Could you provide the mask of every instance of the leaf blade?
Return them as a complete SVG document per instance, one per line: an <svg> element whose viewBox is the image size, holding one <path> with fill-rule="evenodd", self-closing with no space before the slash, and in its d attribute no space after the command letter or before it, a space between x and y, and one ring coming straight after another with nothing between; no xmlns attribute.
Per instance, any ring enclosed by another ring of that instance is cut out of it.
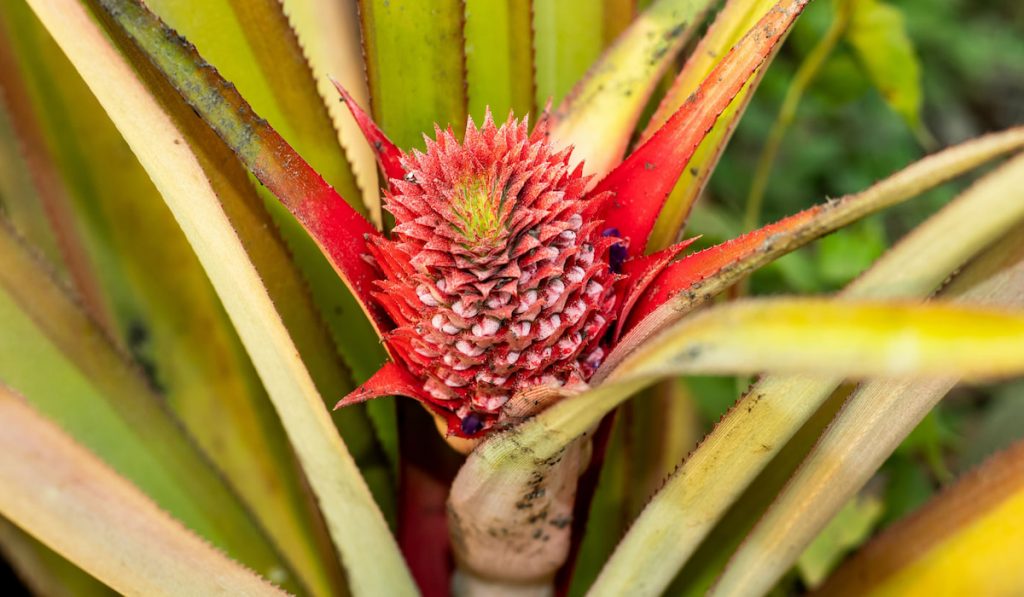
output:
<svg viewBox="0 0 1024 597"><path fill-rule="evenodd" d="M607 202L599 216L619 229L623 238L629 240L633 254L643 254L656 220L668 195L701 141L712 128L720 115L730 104L756 70L762 67L807 4L807 0L780 0L730 51L713 69L694 92L662 127L595 186L594 193L609 191L615 194L615 200Z"/></svg>
<svg viewBox="0 0 1024 597"><path fill-rule="evenodd" d="M907 33L904 16L898 7L878 0L859 0L852 3L852 11L847 37L872 81L890 107L916 132L920 131L921 123L920 113L923 101L921 67L912 42Z"/></svg>
<svg viewBox="0 0 1024 597"><path fill-rule="evenodd" d="M483 121L487 107L500 119L511 111L521 118L533 108L533 76L531 10L529 0L465 0L465 10L466 78L469 115L479 122Z"/></svg>
<svg viewBox="0 0 1024 597"><path fill-rule="evenodd" d="M376 275L371 265L360 257L366 252L364 237L380 234L371 224L348 205L266 121L259 118L236 89L200 58L193 47L141 5L130 0L98 0L101 6L189 103L233 150L246 167L277 196L316 241L372 321L382 329L386 329L386 320L368 294Z"/></svg>
<svg viewBox="0 0 1024 597"><path fill-rule="evenodd" d="M686 561L747 486L766 468L788 439L794 437L840 384L842 377L767 375L748 391L666 483L662 491L641 514L609 562L607 572L610 586L614 587L633 573L626 567L650 544L668 549L666 538L671 539L672 561ZM844 299L924 298L934 291L950 273L1022 217L1020 204L1012 195L987 192L983 185L980 191L970 190L905 238L839 296ZM987 224L974 226L974 214L992 214ZM962 244L942 242L951 236L963 238ZM748 446L762 446L768 449L751 451ZM639 570L640 576L651 570Z"/></svg>
<svg viewBox="0 0 1024 597"><path fill-rule="evenodd" d="M788 484L734 555L715 589L721 595L733 591L756 591L772 586L798 556L799 551L870 477L885 460L958 381L952 372L950 377L917 383L895 380L876 380L865 383L850 397ZM941 295L960 302L1020 309L1024 302L1024 235L1012 234L965 269ZM1024 157L1016 161L1017 178L1012 177L1014 163L1008 166L1001 185L987 185L983 192L1016 194L1018 201L1024 197L1017 189L1024 181ZM801 507L809 500L816 502L812 513ZM780 541L779 532L785 533L785 539Z"/></svg>
<svg viewBox="0 0 1024 597"><path fill-rule="evenodd" d="M0 551L15 570L23 583L37 594L51 595L55 597L112 597L115 592L5 519L0 519Z"/></svg>
<svg viewBox="0 0 1024 597"><path fill-rule="evenodd" d="M535 106L539 112L549 103L559 104L599 55L604 43L602 23L603 11L602 3L583 0L567 0L562 2L532 2Z"/></svg>
<svg viewBox="0 0 1024 597"><path fill-rule="evenodd" d="M877 210L910 198L998 156L1024 146L1024 128L1015 128L1002 132L984 136L926 157L860 193L845 196L837 201L819 205L706 250L686 257L666 267L651 285L652 291L639 300L631 315L623 340L607 358L594 378L600 380L635 346L642 343L665 324L679 319L763 265L813 239Z"/></svg>
<svg viewBox="0 0 1024 597"><path fill-rule="evenodd" d="M460 131L467 118L466 83L464 69L463 8L462 1L442 0L432 3L422 3L409 0L359 0L360 13L372 111L376 121L392 140L404 150L423 149L422 135L431 131L436 123L442 127L450 125Z"/></svg>
<svg viewBox="0 0 1024 597"><path fill-rule="evenodd" d="M174 591L198 594L284 595L281 591L218 552L163 512L140 491L30 408L5 387L0 386L0 409L7 424L0 431L0 476L6 489L0 496L0 511L89 572L121 592L156 595Z"/></svg>
<svg viewBox="0 0 1024 597"><path fill-rule="evenodd" d="M283 9L290 19L311 66L319 93L326 103L331 118L338 133L338 141L348 157L357 184L362 190L362 200L370 220L379 228L383 225L380 198L380 186L373 151L346 108L333 101L334 93L330 78L338 79L362 105L369 105L369 95L363 63L358 14L354 5L345 5L327 0L307 1L284 0Z"/></svg>
<svg viewBox="0 0 1024 597"><path fill-rule="evenodd" d="M104 333L53 280L47 277L43 268L15 238L5 223L0 222L0 319L5 333L0 338L0 371L5 383L14 385L37 408L125 474L167 509L209 540L230 551L250 565L268 574L275 568L290 574L269 541L225 482L142 378L109 341Z"/></svg>
<svg viewBox="0 0 1024 597"><path fill-rule="evenodd" d="M301 461L324 514L331 536L340 552L355 593L366 594L382 591L393 594L409 594L415 590L380 512L324 408L323 403L263 285L190 149L175 143L181 133L81 6L73 2L48 3L32 1L32 6L100 100L142 162L186 232L250 354ZM103 85L114 80L116 85Z"/></svg>
<svg viewBox="0 0 1024 597"><path fill-rule="evenodd" d="M1016 556L1024 547L1024 532L1019 523L1024 513L1024 478L1020 474L1024 453L1024 444L1018 442L970 472L953 486L916 513L892 526L841 567L821 589L821 594L843 595L864 594L934 594L940 591L962 592L979 591L986 594L1013 594L1024 589Z"/></svg>
<svg viewBox="0 0 1024 597"><path fill-rule="evenodd" d="M105 331L140 365L142 372L261 523L305 586L315 593L329 593L340 587L342 574L337 563L319 556L327 538L283 431L249 361L200 264L168 208L98 102L25 4L5 5L4 19L26 64L24 82L35 96L44 95L47 109L37 115L61 161L57 181L65 181L71 193L61 208L80 225L92 251L85 257L105 274L101 280L103 297L112 307L112 323ZM217 193L241 235L254 232L257 240L247 243L264 279L274 280L274 301L288 313L287 322L305 356L309 354L313 327L324 337L318 317L312 325L304 321L313 311L304 286L242 168L216 136L206 128L206 137L189 136L182 139L216 165ZM352 385L337 360L316 369L318 383L332 374L340 394ZM314 349L321 362L334 353L327 337ZM349 432L361 413L351 412L338 419L340 425ZM352 447L362 465L370 459L357 441Z"/></svg>
<svg viewBox="0 0 1024 597"><path fill-rule="evenodd" d="M643 108L661 77L693 32L711 3L705 0L661 0L637 16L597 61L590 65L585 75L559 105L552 117L551 135L558 143L574 146L573 160L584 164L585 173L604 176L621 160ZM571 24L573 35L577 35L581 24L577 20ZM600 4L595 2L591 10L600 12ZM613 11L614 6L606 5L605 11Z"/></svg>
<svg viewBox="0 0 1024 597"><path fill-rule="evenodd" d="M281 2L277 0L217 0L204 3L200 11L186 3L156 0L147 4L151 10L201 49L203 54L235 85L246 100L293 147L362 215L367 214L350 165L340 144L325 102L334 95L321 95L305 50L301 45Z"/></svg>

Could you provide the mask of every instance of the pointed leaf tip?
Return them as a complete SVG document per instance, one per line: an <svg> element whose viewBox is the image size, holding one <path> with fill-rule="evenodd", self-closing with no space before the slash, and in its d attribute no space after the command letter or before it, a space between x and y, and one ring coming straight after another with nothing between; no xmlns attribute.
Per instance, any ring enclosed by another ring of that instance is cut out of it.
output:
<svg viewBox="0 0 1024 597"><path fill-rule="evenodd" d="M426 408L430 413L443 420L448 434L467 438L475 433L465 433L461 419L450 411L437 406L423 389L423 384L404 367L393 362L387 362L365 382L342 399L334 406L334 410L368 401L377 398L395 395L414 399Z"/></svg>
<svg viewBox="0 0 1024 597"><path fill-rule="evenodd" d="M757 252L769 249L776 240L780 241L788 235L794 234L819 214L829 204L823 204L812 207L776 222L700 251L688 255L673 263L668 264L658 272L651 286L651 291L639 297L624 327L628 331L672 298L682 292L694 289L709 277L731 267L740 267L744 265L743 260Z"/></svg>
<svg viewBox="0 0 1024 597"><path fill-rule="evenodd" d="M646 248L648 239L667 196L675 185L688 161L721 114L755 71L763 65L789 30L809 0L780 0L730 51L728 55L710 72L697 89L653 136L596 185L595 193L610 191L616 195L601 215L604 220L619 228L624 238L628 238L635 254L641 254Z"/></svg>
<svg viewBox="0 0 1024 597"><path fill-rule="evenodd" d="M420 400L423 393L419 382L404 368L392 362L388 362L384 365L365 382L347 395L334 406L334 410L344 407L368 401L374 398L393 395L398 395L410 397Z"/></svg>
<svg viewBox="0 0 1024 597"><path fill-rule="evenodd" d="M328 77L337 90L375 153L379 165L388 180L402 178L405 172L401 165L401 152L388 138L372 119L358 104L341 84L332 77Z"/></svg>

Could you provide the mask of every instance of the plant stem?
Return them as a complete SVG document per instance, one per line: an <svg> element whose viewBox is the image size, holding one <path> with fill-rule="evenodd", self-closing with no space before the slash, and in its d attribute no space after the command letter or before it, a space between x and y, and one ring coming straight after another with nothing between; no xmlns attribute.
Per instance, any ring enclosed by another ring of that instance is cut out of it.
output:
<svg viewBox="0 0 1024 597"><path fill-rule="evenodd" d="M549 582L526 583L522 584L506 581L487 579L476 576L470 571L459 569L454 576L452 590L452 594L458 597L552 597L554 593L553 583Z"/></svg>

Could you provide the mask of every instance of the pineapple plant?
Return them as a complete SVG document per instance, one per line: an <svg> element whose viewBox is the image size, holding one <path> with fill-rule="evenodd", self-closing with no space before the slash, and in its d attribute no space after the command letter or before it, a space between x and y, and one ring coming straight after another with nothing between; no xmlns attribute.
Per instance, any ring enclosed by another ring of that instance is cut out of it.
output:
<svg viewBox="0 0 1024 597"><path fill-rule="evenodd" d="M1 9L0 84L4 92L4 219L0 229L0 341L1 546L34 589L41 593L216 594L551 594L768 593L816 539L912 430L957 383L1014 377L1024 372L1020 220L1024 162L1011 157L923 223L833 298L745 298L744 278L802 245L1024 147L1020 126L936 152L871 186L696 251L685 225L742 113L808 0L726 1L699 42L688 43L713 8L707 1L606 2L509 2L388 0L183 3L129 0L20 0ZM1022 536L999 531L1020 493L1020 449L1010 449L906 523L868 545L822 587L853 592L955 586L1008 593L1021 588L1009 559ZM652 438L686 400L676 378L708 373L760 376L681 465L649 470L667 477L626 531L597 516L617 456L613 434L622 405L653 403ZM844 34L859 48L878 28L901 41L897 9L877 1L839 0L828 30L794 81L789 110ZM977 550L950 581L943 569L965 545ZM869 75L883 77L878 61L865 60Z"/></svg>

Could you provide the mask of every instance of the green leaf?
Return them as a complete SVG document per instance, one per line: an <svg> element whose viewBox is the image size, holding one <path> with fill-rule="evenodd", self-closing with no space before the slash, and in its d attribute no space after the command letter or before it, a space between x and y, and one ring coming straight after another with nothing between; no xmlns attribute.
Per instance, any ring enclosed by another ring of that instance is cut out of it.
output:
<svg viewBox="0 0 1024 597"><path fill-rule="evenodd" d="M583 535L574 539L581 542L574 567L569 592L570 597L582 597L599 573L602 564L612 552L628 526L630 518L627 514L630 497L631 480L627 474L630 469L625 449L630 430L616 414L602 463Z"/></svg>
<svg viewBox="0 0 1024 597"><path fill-rule="evenodd" d="M510 110L521 118L533 109L533 78L531 8L529 0L466 0L464 33L465 37L466 73L469 114L478 122L482 122L487 106L491 109L497 122L503 120Z"/></svg>
<svg viewBox="0 0 1024 597"><path fill-rule="evenodd" d="M226 216L206 172L187 143L182 143L183 133L125 60L82 6L70 0L53 3L33 1L31 5L80 72L143 164L190 240L255 365L292 443L323 513L330 535L339 551L355 593L411 594L415 588L382 516L334 426L290 336L232 224ZM112 13L126 24L148 23L150 27L138 34L161 35L139 4L109 3ZM191 57L173 53L160 57L184 71L197 67ZM276 176L278 165L268 159L259 163ZM249 114L245 131L259 125ZM212 101L225 98L214 93L206 98ZM229 110L224 116L246 120ZM284 176L302 176L289 169ZM179 117L188 108L177 107ZM180 45L169 44L164 47L182 49Z"/></svg>
<svg viewBox="0 0 1024 597"><path fill-rule="evenodd" d="M343 153L338 144L333 124L317 90L324 88L335 110L348 111L340 103L331 83L324 77L316 82L279 3L275 0L220 0L203 4L203 10L195 10L186 3L158 0L156 10L198 47L203 54L238 90L255 111L329 183L360 213L366 213ZM334 351L340 351L358 382L367 379L386 358L376 336L363 317L360 307L314 241L265 189L261 188L261 196L308 283L322 319L328 326L335 345ZM256 153L274 145L265 132L254 139L236 139L230 144L236 151ZM351 73L351 63L348 70L336 74L361 81L361 73ZM292 189L308 183L292 179L286 186ZM244 125L235 122L227 122L220 132ZM333 394L340 396L352 388L331 388ZM360 231L347 230L338 236L360 236ZM277 159L288 161L294 156L283 157L278 153ZM327 20L333 13L329 11L320 17ZM358 248L351 248L353 255L363 251ZM357 93L363 85L354 87Z"/></svg>
<svg viewBox="0 0 1024 597"><path fill-rule="evenodd" d="M413 0L359 0L367 72L373 117L395 144L405 150L424 147L422 134L432 134L435 123L443 127L450 125L461 134L467 119L466 81L464 72L463 7L461 0L440 0L430 3Z"/></svg>
<svg viewBox="0 0 1024 597"><path fill-rule="evenodd" d="M303 51L279 0L209 0L199 5L171 0L151 0L146 5L198 47L199 52L233 83L254 109L332 185L352 207L364 215L367 211L350 166L340 145L331 119ZM327 97L334 101L335 94L326 86Z"/></svg>
<svg viewBox="0 0 1024 597"><path fill-rule="evenodd" d="M533 37L536 107L542 110L549 102L558 105L599 56L604 45L602 4L593 0L561 0L556 2L533 2Z"/></svg>
<svg viewBox="0 0 1024 597"><path fill-rule="evenodd" d="M594 497L573 582L573 594L582 595L597 577L604 562L612 552L633 519L683 458L691 451L700 439L696 394L688 382L677 379L668 379L644 391L643 395L623 405L615 414L615 427L601 467L600 482Z"/></svg>
<svg viewBox="0 0 1024 597"><path fill-rule="evenodd" d="M6 224L0 223L0 360L0 379L16 389L35 407L148 493L158 504L201 535L255 569L294 588L299 586L281 561L279 555L226 484L139 375L121 356L89 317L45 274L42 268L15 239Z"/></svg>
<svg viewBox="0 0 1024 597"><path fill-rule="evenodd" d="M999 450L1007 448L1013 443L1024 438L1024 382L1017 382L995 390L991 405L986 410L982 416L978 429L970 431L960 457L960 466L965 468L979 465L987 458Z"/></svg>
<svg viewBox="0 0 1024 597"><path fill-rule="evenodd" d="M8 104L10 97L6 95L0 103L0 210L20 235L31 240L48 261L61 270L60 275L65 279L67 277L58 243L42 204L39 200L14 128ZM0 73L7 74L7 69L14 65L0 63Z"/></svg>
<svg viewBox="0 0 1024 597"><path fill-rule="evenodd" d="M793 562L801 549L873 474L958 380L957 372L951 370L942 378L915 382L910 380L876 380L865 383L852 395L769 510L735 555L716 589L721 594L756 593L768 590ZM1024 234L1016 231L969 265L942 293L943 298L954 299L959 303L980 304L1006 309L1021 309L1024 305ZM1024 181L1024 160L1024 156L982 180L980 192L1015 196L1017 202L1024 196L1019 185ZM816 505L812 512L804 506L811 501Z"/></svg>
<svg viewBox="0 0 1024 597"><path fill-rule="evenodd" d="M897 6L878 0L854 0L847 36L869 77L892 109L901 116L912 129L917 130L921 127L920 114L923 96L921 78L921 69L912 41L907 34L904 15Z"/></svg>
<svg viewBox="0 0 1024 597"><path fill-rule="evenodd" d="M361 105L369 107L369 94L363 60L358 11L355 2L337 2L333 0L283 0L282 7L294 28L300 45L309 61L319 93L326 101L328 111L338 133L338 139L348 158L357 184L361 189L368 218L381 228L380 184L378 179L375 153L363 135L347 107L335 100L337 93L330 78L338 80ZM274 44L274 39L260 39L263 43Z"/></svg>
<svg viewBox="0 0 1024 597"><path fill-rule="evenodd" d="M37 113L61 167L58 180L67 180L70 193L62 209L81 225L92 250L87 257L104 273L102 290L113 307L112 333L142 366L199 443L259 517L308 585L320 593L332 593L340 583L340 567L323 555L323 526L312 504L294 456L260 381L189 243L147 175L96 99L26 6L18 3L4 5L24 62L28 90L48 109ZM270 291L322 391L330 397L345 394L353 385L306 290L306 284L245 174L220 140L201 124L191 142L202 147L207 170L216 172L217 195L265 280L273 280ZM391 483L364 411L351 411L335 418L358 461L374 476L373 485L381 497L390 495Z"/></svg>
<svg viewBox="0 0 1024 597"><path fill-rule="evenodd" d="M600 25L589 31L587 18L600 18L601 6L598 2L585 3L588 8L569 13L572 2L535 3L535 20L537 24L537 68L539 93L545 77L543 55L547 44L555 45L556 52L568 46L587 44L588 51L579 50L581 59L588 58L577 76L590 69L562 102L560 88L553 95L558 106L553 116L551 135L559 144L574 146L573 159L584 164L585 173L601 176L612 170L622 159L642 111L662 76L695 29L710 4L710 0L659 0L635 19L623 33L596 62L597 54L590 55L589 45L600 49ZM564 67L567 79L574 68ZM546 35L558 36L547 40Z"/></svg>
<svg viewBox="0 0 1024 597"><path fill-rule="evenodd" d="M705 540L676 574L668 590L672 594L689 597L704 597L728 562L730 557L798 467L805 454L809 451L830 421L840 409L848 393L844 388L834 394L819 407L796 434L776 448L769 443L757 444L751 452L760 453L765 452L765 446L772 446L770 451L777 452L765 469L758 474L755 481L732 503ZM768 411L758 411L754 417L770 418ZM762 441L772 441L766 437L761 437ZM744 457L742 452L736 456Z"/></svg>
<svg viewBox="0 0 1024 597"><path fill-rule="evenodd" d="M826 284L831 287L841 287L850 282L865 270L884 253L887 243L883 222L878 217L866 219L855 225L850 226L822 239L816 254L816 270Z"/></svg>
<svg viewBox="0 0 1024 597"><path fill-rule="evenodd" d="M283 591L224 555L170 517L135 486L63 432L59 427L32 410L22 399L5 387L0 385L0 414L5 423L0 432L0 483L6 490L0 494L0 512L36 537L122 594L158 595L167 593L205 595L285 595Z"/></svg>
<svg viewBox="0 0 1024 597"><path fill-rule="evenodd" d="M817 77L847 30L851 9L850 0L840 0L833 3L831 22L818 41L802 60L789 83L776 119L769 132L751 178L751 184L747 199L744 220L744 229L755 229L761 222L761 214L765 193L778 153L786 134L796 117L798 108L804 94ZM740 294L744 294L745 288L741 287Z"/></svg>
<svg viewBox="0 0 1024 597"><path fill-rule="evenodd" d="M111 305L102 295L99 278L101 274L86 256L86 248L95 250L103 246L83 233L82 226L73 218L68 205L70 192L64 185L59 168L46 145L45 132L36 120L33 111L33 102L21 79L14 49L5 38L0 44L0 86L4 91L4 103L10 115L13 135L11 142L23 155L23 161L32 183L32 189L19 199L12 198L16 214L33 211L20 206L26 203L36 202L43 212L57 249L52 257L67 275L68 281L77 291L86 310L97 320L111 328ZM33 230L44 242L49 239L49 235ZM22 4L15 9L24 15L28 12ZM43 104L50 98L45 95L36 103ZM67 129L67 122L62 119L62 131Z"/></svg>

